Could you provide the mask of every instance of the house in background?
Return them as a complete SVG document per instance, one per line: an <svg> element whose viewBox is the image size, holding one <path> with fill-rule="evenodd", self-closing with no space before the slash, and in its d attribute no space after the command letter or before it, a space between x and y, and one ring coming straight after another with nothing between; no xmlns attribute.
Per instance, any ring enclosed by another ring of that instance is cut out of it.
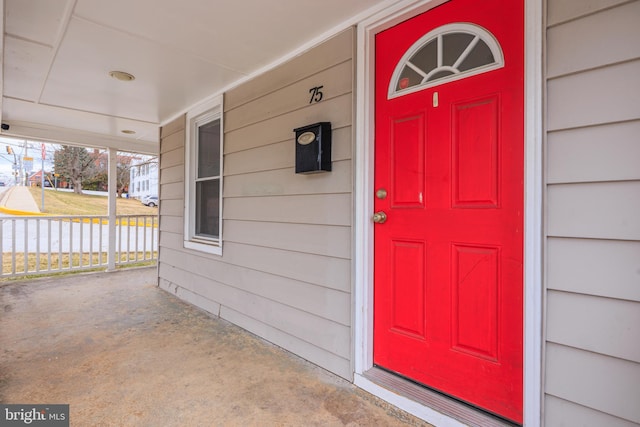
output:
<svg viewBox="0 0 640 427"><path fill-rule="evenodd" d="M129 171L130 174L128 192L129 197L140 199L149 196L154 196L158 195L158 165L157 158L150 160L147 158L139 158L132 158Z"/></svg>
<svg viewBox="0 0 640 427"><path fill-rule="evenodd" d="M48 14L39 14L19 0L5 0L5 38L2 119L10 135L78 142L91 131L95 143L110 149L159 153L160 239L158 286L287 350L436 425L631 426L640 424L640 143L640 30L639 0L514 0L284 1L274 4L252 0L232 5L140 1L131 9L128 2L35 1Z"/></svg>
<svg viewBox="0 0 640 427"><path fill-rule="evenodd" d="M29 186L33 187L37 186L41 186L42 180L42 170L35 172L31 173L27 178L28 187ZM44 182L44 187L53 187L53 184L51 180L50 172L45 171Z"/></svg>

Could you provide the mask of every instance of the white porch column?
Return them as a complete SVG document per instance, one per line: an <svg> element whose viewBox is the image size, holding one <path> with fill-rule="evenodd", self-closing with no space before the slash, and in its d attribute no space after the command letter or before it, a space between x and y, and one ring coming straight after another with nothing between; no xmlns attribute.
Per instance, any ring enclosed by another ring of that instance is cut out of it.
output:
<svg viewBox="0 0 640 427"><path fill-rule="evenodd" d="M116 214L117 182L117 150L109 147L108 152L108 262L107 271L115 271L116 238Z"/></svg>

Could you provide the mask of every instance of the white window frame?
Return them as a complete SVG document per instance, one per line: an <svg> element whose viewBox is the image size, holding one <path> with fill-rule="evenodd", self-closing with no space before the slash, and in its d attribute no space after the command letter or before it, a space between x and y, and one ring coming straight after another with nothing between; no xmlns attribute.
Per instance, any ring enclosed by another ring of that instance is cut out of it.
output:
<svg viewBox="0 0 640 427"><path fill-rule="evenodd" d="M224 134L223 111L223 96L217 96L195 107L188 112L186 118L185 153L185 192L184 215L184 248L196 250L211 254L222 255L223 229L222 211L223 199L223 158ZM195 231L196 195L197 149L197 127L218 119L220 120L220 179L219 228L220 232L218 239L196 236Z"/></svg>

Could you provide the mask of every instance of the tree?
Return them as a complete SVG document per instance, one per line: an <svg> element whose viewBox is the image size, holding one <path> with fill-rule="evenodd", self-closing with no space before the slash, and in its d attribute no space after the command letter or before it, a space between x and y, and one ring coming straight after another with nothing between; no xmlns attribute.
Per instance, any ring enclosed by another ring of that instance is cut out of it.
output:
<svg viewBox="0 0 640 427"><path fill-rule="evenodd" d="M116 157L116 195L121 198L123 193L128 190L130 183L130 177L133 160L140 160L141 156L124 153L118 153ZM106 153L103 152L95 155L96 173L93 184L97 189L108 189L108 157Z"/></svg>
<svg viewBox="0 0 640 427"><path fill-rule="evenodd" d="M116 177L116 190L117 196L121 198L123 193L127 191L130 184L130 177L133 160L138 160L141 158L137 155L125 154L120 153L117 154ZM107 176L105 173L105 177Z"/></svg>
<svg viewBox="0 0 640 427"><path fill-rule="evenodd" d="M96 174L98 169L96 163L98 152L89 153L87 149L83 147L79 147L63 145L60 150L57 150L54 154L54 164L55 172L69 181L73 186L74 192L78 194L82 194L82 184L83 180L91 179Z"/></svg>
<svg viewBox="0 0 640 427"><path fill-rule="evenodd" d="M117 170L116 176L117 192L118 197L122 197L122 195L129 185L130 181L130 173L132 157L123 155L118 155Z"/></svg>

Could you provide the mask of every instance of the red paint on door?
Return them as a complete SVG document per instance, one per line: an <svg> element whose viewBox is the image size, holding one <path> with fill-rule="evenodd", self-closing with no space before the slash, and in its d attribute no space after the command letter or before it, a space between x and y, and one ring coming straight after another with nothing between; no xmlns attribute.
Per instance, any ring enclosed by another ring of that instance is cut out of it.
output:
<svg viewBox="0 0 640 427"><path fill-rule="evenodd" d="M453 0L376 35L376 97L375 190L387 189L388 197L375 199L375 211L385 211L387 222L375 224L374 363L380 366L511 420L522 422L523 394L523 117L523 3L515 0ZM388 89L395 66L410 46L430 30L455 22L472 23L482 27L495 36L504 54L504 67L390 99Z"/></svg>

